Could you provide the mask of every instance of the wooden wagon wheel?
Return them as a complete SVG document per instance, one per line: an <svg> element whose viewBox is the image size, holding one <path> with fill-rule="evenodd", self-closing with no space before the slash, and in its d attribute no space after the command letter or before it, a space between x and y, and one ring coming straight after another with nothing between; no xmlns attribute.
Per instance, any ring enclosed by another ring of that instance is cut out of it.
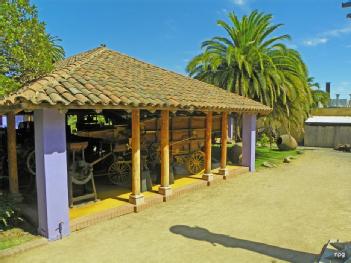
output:
<svg viewBox="0 0 351 263"><path fill-rule="evenodd" d="M115 185L125 185L127 182L130 175L131 168L129 163L122 158L124 157L118 157L116 161L115 161L109 166L108 171L108 178L111 183Z"/></svg>
<svg viewBox="0 0 351 263"><path fill-rule="evenodd" d="M18 181L21 192L25 192L33 190L35 182L35 154L34 150L30 149L29 150L25 150L21 151L18 152L18 164L19 168L18 173ZM28 163L30 163L30 168L29 170Z"/></svg>
<svg viewBox="0 0 351 263"><path fill-rule="evenodd" d="M6 156L7 157L4 152L0 150L0 178L4 178L8 176L7 165L7 160Z"/></svg>
<svg viewBox="0 0 351 263"><path fill-rule="evenodd" d="M30 151L26 158L26 168L31 175L35 175L36 173L36 169L35 165L36 167L35 154L35 150L31 150L33 151Z"/></svg>
<svg viewBox="0 0 351 263"><path fill-rule="evenodd" d="M205 155L204 152L200 151L196 151L190 155L186 163L186 167L188 172L191 174L197 174L204 170Z"/></svg>
<svg viewBox="0 0 351 263"><path fill-rule="evenodd" d="M158 143L153 143L149 146L147 154L148 153L147 157L148 167L149 165L151 169L154 169L159 162L160 164L160 148Z"/></svg>

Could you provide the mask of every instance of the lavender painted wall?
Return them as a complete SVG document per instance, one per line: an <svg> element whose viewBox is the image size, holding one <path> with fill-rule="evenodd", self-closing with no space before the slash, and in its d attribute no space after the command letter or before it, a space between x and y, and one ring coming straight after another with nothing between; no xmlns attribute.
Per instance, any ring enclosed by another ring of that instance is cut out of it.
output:
<svg viewBox="0 0 351 263"><path fill-rule="evenodd" d="M34 110L35 136L36 172L36 176L38 207L38 232L50 240L55 240L60 238L61 234L64 236L68 235L70 231L69 222L68 188L67 179L66 133L65 132L65 114L61 113L55 109Z"/></svg>
<svg viewBox="0 0 351 263"><path fill-rule="evenodd" d="M242 138L243 142L242 155L242 165L248 167L249 167L250 171L253 172L255 171L255 161L256 139L256 115L252 114L243 114L243 123Z"/></svg>
<svg viewBox="0 0 351 263"><path fill-rule="evenodd" d="M230 115L228 117L228 140L231 141L233 140L234 124L234 117Z"/></svg>

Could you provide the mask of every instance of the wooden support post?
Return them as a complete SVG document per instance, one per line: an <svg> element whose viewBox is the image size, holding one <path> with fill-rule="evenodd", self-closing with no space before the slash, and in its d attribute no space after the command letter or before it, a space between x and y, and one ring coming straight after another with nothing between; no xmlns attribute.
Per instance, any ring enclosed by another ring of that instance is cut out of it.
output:
<svg viewBox="0 0 351 263"><path fill-rule="evenodd" d="M140 170L141 172L140 150L140 111L139 109L135 109L133 110L132 111L132 192L129 198L129 202L135 205L139 205L143 203L144 201L144 197L141 193L141 186L140 181L141 177Z"/></svg>
<svg viewBox="0 0 351 263"><path fill-rule="evenodd" d="M213 181L213 175L211 171L211 161L212 157L211 156L212 138L211 133L212 135L212 122L213 116L212 112L208 112L206 118L206 122L205 141L205 172L202 178L209 182Z"/></svg>
<svg viewBox="0 0 351 263"><path fill-rule="evenodd" d="M227 160L227 151L228 131L228 114L227 112L223 112L222 114L221 133L221 156L219 173L224 176L223 177L225 180L228 174L228 169L226 168Z"/></svg>
<svg viewBox="0 0 351 263"><path fill-rule="evenodd" d="M255 161L256 139L256 115L254 114L243 114L243 119L242 140L243 144L242 149L242 165L249 168L250 171L253 172L255 171Z"/></svg>
<svg viewBox="0 0 351 263"><path fill-rule="evenodd" d="M36 170L37 207L38 215L38 232L50 240L56 240L70 234L69 214L68 193L67 154L65 114L55 109L40 109L34 111L35 154Z"/></svg>
<svg viewBox="0 0 351 263"><path fill-rule="evenodd" d="M9 183L10 193L16 198L22 199L21 198L19 192L18 172L17 163L16 137L16 128L15 113L11 112L7 114L7 136L8 158L8 163Z"/></svg>
<svg viewBox="0 0 351 263"><path fill-rule="evenodd" d="M165 196L166 197L171 195L172 194L172 190L169 183L170 179L169 178L170 163L169 156L169 110L164 110L162 111L161 112L161 128L160 139L161 161L161 185L159 188L159 193Z"/></svg>

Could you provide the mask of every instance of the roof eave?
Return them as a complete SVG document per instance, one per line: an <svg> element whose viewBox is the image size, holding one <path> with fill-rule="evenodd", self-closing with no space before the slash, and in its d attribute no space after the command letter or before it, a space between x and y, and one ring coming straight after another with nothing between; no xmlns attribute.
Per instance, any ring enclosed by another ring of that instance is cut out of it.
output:
<svg viewBox="0 0 351 263"><path fill-rule="evenodd" d="M168 110L173 112L180 111L186 111L190 112L194 111L213 112L225 112L246 113L259 114L263 116L269 115L271 113L272 109L268 107L254 109L250 108L245 108L241 106L236 108L228 108L224 109L212 107L170 107L154 106L156 107L148 106L142 106L120 105L91 105L87 104L83 105L73 104L66 105L62 104L57 104L53 105L48 103L36 104L25 102L13 104L4 105L0 105L0 114L6 114L9 112L13 112L17 113L21 111L31 111L41 109L56 109L66 111L72 109L82 109L102 110L107 109L114 110L129 110L138 109L151 111L162 110Z"/></svg>

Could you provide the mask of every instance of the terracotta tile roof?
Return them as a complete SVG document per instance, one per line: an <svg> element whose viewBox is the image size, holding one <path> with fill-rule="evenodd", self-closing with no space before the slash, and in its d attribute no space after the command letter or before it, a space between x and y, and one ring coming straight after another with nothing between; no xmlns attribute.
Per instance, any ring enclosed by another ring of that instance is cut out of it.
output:
<svg viewBox="0 0 351 263"><path fill-rule="evenodd" d="M102 105L102 106L151 108L160 109L164 108L177 109L207 110L220 111L249 112L255 112L267 115L272 109L252 100L223 90L214 86L140 61L104 47L100 47L89 51L84 52L66 59L56 65L52 73L25 86L15 93L4 98L0 103L2 107L24 103L41 107L49 105L67 106L67 108Z"/></svg>

